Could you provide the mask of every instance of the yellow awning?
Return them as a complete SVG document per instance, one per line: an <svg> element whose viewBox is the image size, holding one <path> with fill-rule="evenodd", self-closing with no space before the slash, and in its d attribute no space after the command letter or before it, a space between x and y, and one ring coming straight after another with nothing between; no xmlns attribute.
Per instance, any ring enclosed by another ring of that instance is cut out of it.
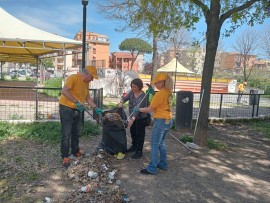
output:
<svg viewBox="0 0 270 203"><path fill-rule="evenodd" d="M40 56L62 51L65 50L70 50L78 48L82 46L82 42L62 37L58 35L46 32L29 25L19 20L5 11L0 7L0 61L5 62L24 62L35 63Z"/></svg>

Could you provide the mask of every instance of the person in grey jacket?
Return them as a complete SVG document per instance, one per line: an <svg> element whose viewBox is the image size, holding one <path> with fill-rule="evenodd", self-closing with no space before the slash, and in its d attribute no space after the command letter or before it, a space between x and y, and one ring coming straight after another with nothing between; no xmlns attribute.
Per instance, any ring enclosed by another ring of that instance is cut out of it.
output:
<svg viewBox="0 0 270 203"><path fill-rule="evenodd" d="M133 159L137 159L143 156L143 148L145 137L145 133L146 121L147 113L132 113L135 107L139 105L140 108L147 107L147 100L145 95L146 95L142 89L143 87L143 83L141 79L137 78L131 82L131 91L126 94L121 100L118 105L119 109L123 107L123 103L129 101L129 115L133 114L132 115L129 121L130 131L132 140L132 144L130 148L126 151L129 152L135 152L132 156Z"/></svg>

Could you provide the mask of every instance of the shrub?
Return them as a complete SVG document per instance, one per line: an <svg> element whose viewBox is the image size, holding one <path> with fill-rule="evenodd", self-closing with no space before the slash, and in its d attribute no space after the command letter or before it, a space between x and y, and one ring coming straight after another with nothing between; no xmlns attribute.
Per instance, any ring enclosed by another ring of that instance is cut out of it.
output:
<svg viewBox="0 0 270 203"><path fill-rule="evenodd" d="M45 82L45 88L61 88L62 86L62 78L52 78L54 79L50 79ZM60 89L55 90L49 89L45 89L44 91L44 95L45 94L49 96L55 97L59 97L61 94L61 93Z"/></svg>
<svg viewBox="0 0 270 203"><path fill-rule="evenodd" d="M0 140L4 139L11 136L19 137L43 143L59 144L60 143L61 135L61 126L60 122L44 122L24 123L20 123L16 124L4 122L0 122ZM84 126L83 127L81 135L84 136L90 136L99 135L101 131L99 127L95 123L91 122L85 122Z"/></svg>

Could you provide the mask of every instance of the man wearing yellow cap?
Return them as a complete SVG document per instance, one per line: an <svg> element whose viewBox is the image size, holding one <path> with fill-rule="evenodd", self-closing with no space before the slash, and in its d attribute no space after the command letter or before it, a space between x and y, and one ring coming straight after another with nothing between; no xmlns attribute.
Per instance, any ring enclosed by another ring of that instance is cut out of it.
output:
<svg viewBox="0 0 270 203"><path fill-rule="evenodd" d="M79 140L80 132L82 124L82 117L84 109L84 104L85 102L94 109L97 114L101 114L103 111L102 109L98 108L89 94L89 84L94 78L98 80L97 72L96 68L91 66L87 66L83 71L77 74L74 74L68 77L66 82L61 92L59 102L61 126L61 154L63 161L63 166L67 168L70 166L70 161L69 157L70 153L70 146L71 148L71 153L76 157L82 156L82 152L79 147Z"/></svg>
<svg viewBox="0 0 270 203"><path fill-rule="evenodd" d="M139 112L148 113L153 112L154 123L152 131L151 144L151 160L148 166L144 169L140 171L142 174L149 175L147 174L153 175L157 174L158 169L163 170L167 170L168 168L166 148L165 141L167 134L169 130L172 126L172 95L173 83L172 78L168 75L164 73L158 73L151 83L154 84L159 91L154 95L149 107L141 108L135 107L133 112Z"/></svg>

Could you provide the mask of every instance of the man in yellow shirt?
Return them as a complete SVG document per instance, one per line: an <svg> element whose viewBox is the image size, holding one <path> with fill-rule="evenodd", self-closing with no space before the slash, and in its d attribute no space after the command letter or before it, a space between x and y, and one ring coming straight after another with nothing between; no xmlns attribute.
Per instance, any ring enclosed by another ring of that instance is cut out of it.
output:
<svg viewBox="0 0 270 203"><path fill-rule="evenodd" d="M79 147L79 139L82 123L82 117L84 109L84 104L85 102L94 109L97 114L101 114L103 111L102 109L98 108L89 94L89 84L94 78L98 80L97 72L96 68L91 66L86 66L81 73L75 74L68 77L66 82L61 92L59 103L61 126L61 154L63 161L62 165L66 168L70 166L70 161L69 156L71 147L71 153L76 157L80 157L82 154Z"/></svg>
<svg viewBox="0 0 270 203"><path fill-rule="evenodd" d="M247 82L242 82L244 83L240 83L238 86L238 94L237 103L240 103L241 102L242 94L246 92L245 89L245 88L247 84Z"/></svg>

